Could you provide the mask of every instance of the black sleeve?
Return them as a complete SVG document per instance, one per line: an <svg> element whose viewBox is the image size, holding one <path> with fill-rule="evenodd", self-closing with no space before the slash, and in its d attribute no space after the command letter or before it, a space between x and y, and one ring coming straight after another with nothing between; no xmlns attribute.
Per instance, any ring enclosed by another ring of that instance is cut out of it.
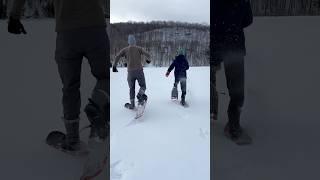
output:
<svg viewBox="0 0 320 180"><path fill-rule="evenodd" d="M175 60L174 60L168 69L168 72L170 72L174 69L175 65Z"/></svg>
<svg viewBox="0 0 320 180"><path fill-rule="evenodd" d="M250 1L251 0L245 0L244 7L244 18L242 22L242 27L245 28L252 24L253 20L253 15L251 6Z"/></svg>
<svg viewBox="0 0 320 180"><path fill-rule="evenodd" d="M190 69L189 68L189 64L187 60L186 61L186 70Z"/></svg>

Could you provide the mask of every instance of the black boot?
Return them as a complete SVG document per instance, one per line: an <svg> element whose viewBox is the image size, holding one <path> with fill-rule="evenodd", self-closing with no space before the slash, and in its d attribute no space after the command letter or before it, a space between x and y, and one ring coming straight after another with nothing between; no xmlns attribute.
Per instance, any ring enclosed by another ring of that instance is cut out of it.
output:
<svg viewBox="0 0 320 180"><path fill-rule="evenodd" d="M236 140L240 138L242 134L242 128L239 126L231 126L230 123L227 123L224 129L224 132L226 135L227 136L234 140Z"/></svg>
<svg viewBox="0 0 320 180"><path fill-rule="evenodd" d="M80 149L80 145L79 128L79 119L70 120L64 119L64 122L66 130L66 137L65 141L62 146L63 149L67 151L79 151Z"/></svg>
<svg viewBox="0 0 320 180"><path fill-rule="evenodd" d="M91 129L89 138L95 138L97 137L101 139L102 140L106 139L108 131L106 119L106 110L104 110L100 109L98 105L94 103L90 98L88 103L84 110L91 124Z"/></svg>
<svg viewBox="0 0 320 180"><path fill-rule="evenodd" d="M131 109L131 110L135 108L135 100L133 99L130 100L131 103L126 103L125 106L126 108Z"/></svg>
<svg viewBox="0 0 320 180"><path fill-rule="evenodd" d="M185 100L185 96L184 93L181 97L181 103L180 101L181 105L185 106L186 104Z"/></svg>
<svg viewBox="0 0 320 180"><path fill-rule="evenodd" d="M138 93L137 97L138 101L138 104L141 105L142 105L146 102L148 98L146 94L142 94Z"/></svg>

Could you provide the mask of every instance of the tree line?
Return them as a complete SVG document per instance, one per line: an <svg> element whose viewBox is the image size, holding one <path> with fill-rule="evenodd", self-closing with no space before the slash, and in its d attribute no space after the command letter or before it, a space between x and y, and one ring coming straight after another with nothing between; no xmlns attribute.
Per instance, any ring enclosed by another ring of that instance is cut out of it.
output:
<svg viewBox="0 0 320 180"><path fill-rule="evenodd" d="M251 0L252 9L255 16L291 16L320 15L320 0Z"/></svg>
<svg viewBox="0 0 320 180"><path fill-rule="evenodd" d="M54 1L56 0L26 0L26 3L23 12L25 18L53 18L54 16ZM12 5L13 0L0 0L0 19L4 19L8 17L8 12L9 12ZM106 18L110 13L110 0L101 0L101 3L104 3L105 10L106 14Z"/></svg>
<svg viewBox="0 0 320 180"><path fill-rule="evenodd" d="M314 15L320 15L320 0L251 0L253 12L255 16L293 16ZM26 18L36 18L47 17L51 18L54 17L54 0L27 0L25 8L24 14ZM9 9L10 9L13 0L0 0L0 19L7 18ZM110 9L109 0L101 0L105 2L106 11Z"/></svg>
<svg viewBox="0 0 320 180"><path fill-rule="evenodd" d="M209 25L192 23L176 22L154 21L149 23L139 22L117 23L111 24L110 33L110 47L111 59L112 61L120 50L128 45L127 40L128 35L131 34L135 35L137 41L137 45L144 47L151 55L152 65L159 67L168 66L176 55L176 51L179 47L186 49L186 56L191 66L205 66L209 65L209 51L210 29ZM120 66L124 65L125 59L120 62Z"/></svg>

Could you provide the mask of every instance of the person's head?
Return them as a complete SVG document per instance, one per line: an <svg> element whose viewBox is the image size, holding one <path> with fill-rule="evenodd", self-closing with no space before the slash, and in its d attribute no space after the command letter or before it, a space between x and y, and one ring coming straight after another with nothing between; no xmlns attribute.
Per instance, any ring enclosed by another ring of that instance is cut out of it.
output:
<svg viewBox="0 0 320 180"><path fill-rule="evenodd" d="M181 55L185 56L185 53L186 55L185 49L184 49L180 47L177 49L177 56Z"/></svg>
<svg viewBox="0 0 320 180"><path fill-rule="evenodd" d="M134 36L135 35L130 34L128 37L128 44L131 45L136 45L136 40Z"/></svg>

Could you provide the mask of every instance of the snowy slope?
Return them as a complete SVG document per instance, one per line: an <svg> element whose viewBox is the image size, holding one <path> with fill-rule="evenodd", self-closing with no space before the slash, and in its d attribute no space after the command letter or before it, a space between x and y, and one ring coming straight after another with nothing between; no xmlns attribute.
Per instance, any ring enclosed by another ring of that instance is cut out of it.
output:
<svg viewBox="0 0 320 180"><path fill-rule="evenodd" d="M219 120L214 124L211 153L213 153L213 179L218 180L281 180L288 179L292 180L313 179L319 176L319 155L320 147L319 142L319 98L320 87L319 83L320 71L319 51L320 43L320 17L279 17L277 18L255 18L253 25L246 30L247 46L248 54L245 61L246 79L246 100L242 118L243 125L247 128L253 138L254 144L246 147L240 147L229 141L223 136L223 128L227 120L227 109L228 97L220 93L220 109ZM224 72L222 71L217 74L219 91L226 91Z"/></svg>
<svg viewBox="0 0 320 180"><path fill-rule="evenodd" d="M111 73L111 180L118 180L193 180L198 179L205 180L209 180L210 176L209 167L210 156L209 151L210 144L209 140L210 129L209 120L210 72L208 67L192 67L188 72L187 89L188 87L186 99L190 106L189 108L184 108L176 102L172 102L170 97L174 79L172 73L168 79L164 75L167 68L149 68L144 69L146 78L147 88L148 102L144 116L137 123L132 123L136 112L124 108L123 105L129 101L128 85L126 79L127 73L125 68L119 68L119 73Z"/></svg>

